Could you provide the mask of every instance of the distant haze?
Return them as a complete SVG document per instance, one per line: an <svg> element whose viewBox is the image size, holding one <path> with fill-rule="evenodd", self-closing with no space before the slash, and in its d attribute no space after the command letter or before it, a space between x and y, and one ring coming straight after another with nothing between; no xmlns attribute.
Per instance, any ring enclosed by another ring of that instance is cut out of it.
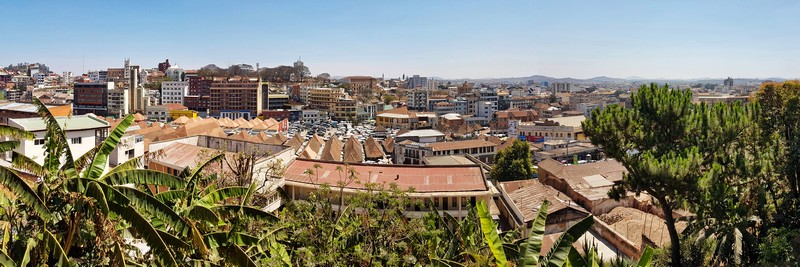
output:
<svg viewBox="0 0 800 267"><path fill-rule="evenodd" d="M447 79L521 77L539 75L585 79L601 76L625 78L632 77L678 79L740 77L763 78L772 77L797 78L800 74L800 37L798 33L800 2L796 1L610 1L513 1L500 4L489 1L456 2L452 1L237 1L230 3L197 1L8 1L0 5L6 22L0 62L4 66L21 62L42 62L57 72L70 71L76 74L86 71L121 66L124 58L131 58L132 63L151 69L166 58L186 69L196 69L208 64L223 66L240 63L264 66L290 65L301 56L314 75L325 72L335 76L362 75L393 77L416 74Z"/></svg>

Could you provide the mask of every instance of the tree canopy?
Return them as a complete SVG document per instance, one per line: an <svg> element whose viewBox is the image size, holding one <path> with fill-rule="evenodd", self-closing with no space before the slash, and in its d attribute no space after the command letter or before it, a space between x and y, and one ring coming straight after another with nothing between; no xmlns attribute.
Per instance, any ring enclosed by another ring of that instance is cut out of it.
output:
<svg viewBox="0 0 800 267"><path fill-rule="evenodd" d="M492 178L501 181L507 181L531 179L535 173L532 162L532 156L529 145L527 142L515 139L512 145L503 150L497 151L494 158L495 163L490 174Z"/></svg>

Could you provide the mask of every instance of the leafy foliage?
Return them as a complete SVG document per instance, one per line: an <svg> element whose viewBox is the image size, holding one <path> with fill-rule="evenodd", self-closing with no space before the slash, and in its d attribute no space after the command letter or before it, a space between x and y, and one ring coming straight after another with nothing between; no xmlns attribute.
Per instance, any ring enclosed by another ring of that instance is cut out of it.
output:
<svg viewBox="0 0 800 267"><path fill-rule="evenodd" d="M530 147L527 142L515 139L511 146L503 150L497 152L494 159L495 163L490 174L492 178L501 181L508 181L530 179L532 178L535 171L532 164L532 155L530 151Z"/></svg>

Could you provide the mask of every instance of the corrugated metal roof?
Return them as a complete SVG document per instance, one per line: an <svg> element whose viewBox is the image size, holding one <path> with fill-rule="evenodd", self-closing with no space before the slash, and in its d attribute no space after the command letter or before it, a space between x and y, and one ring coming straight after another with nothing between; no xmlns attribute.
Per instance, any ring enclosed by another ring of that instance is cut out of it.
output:
<svg viewBox="0 0 800 267"><path fill-rule="evenodd" d="M105 128L111 127L109 123L102 119L98 118L93 115L78 115L80 116L64 117L55 117L58 123L65 131ZM9 124L15 124L20 126L24 130L32 132L39 131L43 131L46 129L46 125L43 119L39 118L23 118L21 119L9 119Z"/></svg>
<svg viewBox="0 0 800 267"><path fill-rule="evenodd" d="M428 192L447 192L484 191L488 190L482 170L479 166L435 166L401 165L355 164L346 164L336 162L295 159L287 168L284 175L287 181L315 184L327 184L335 186L349 175L347 170L340 176L337 167L346 168L354 171L358 182L353 182L345 186L346 188L359 189L364 189L367 183L389 184L394 183L402 190L407 190L413 188L415 192L423 193ZM309 175L304 172L311 169L318 175ZM314 164L318 164L321 168L315 169Z"/></svg>

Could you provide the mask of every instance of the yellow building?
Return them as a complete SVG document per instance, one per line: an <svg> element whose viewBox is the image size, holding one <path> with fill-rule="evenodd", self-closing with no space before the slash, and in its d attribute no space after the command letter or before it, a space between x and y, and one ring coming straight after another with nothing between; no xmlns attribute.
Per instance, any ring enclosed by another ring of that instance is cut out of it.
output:
<svg viewBox="0 0 800 267"><path fill-rule="evenodd" d="M180 118L182 116L184 116L190 119L199 117L198 116L198 112L191 110L170 110L169 113L173 120Z"/></svg>

